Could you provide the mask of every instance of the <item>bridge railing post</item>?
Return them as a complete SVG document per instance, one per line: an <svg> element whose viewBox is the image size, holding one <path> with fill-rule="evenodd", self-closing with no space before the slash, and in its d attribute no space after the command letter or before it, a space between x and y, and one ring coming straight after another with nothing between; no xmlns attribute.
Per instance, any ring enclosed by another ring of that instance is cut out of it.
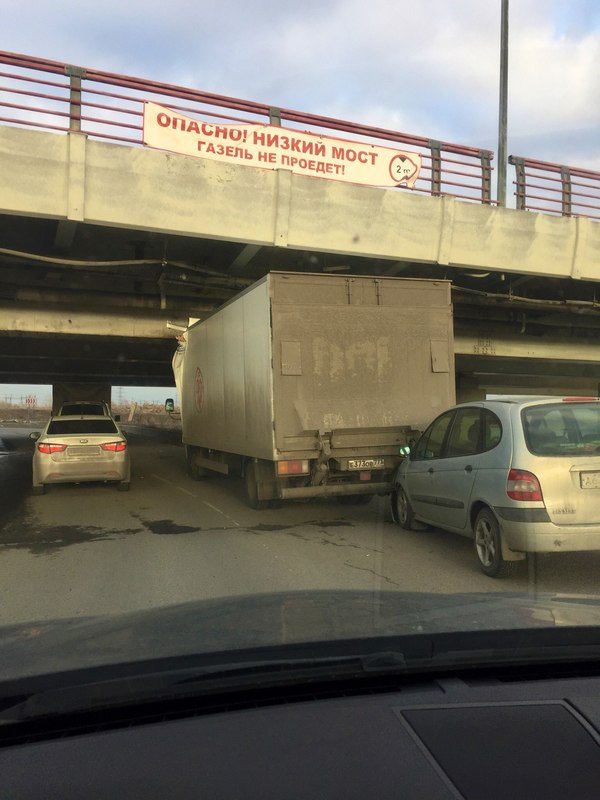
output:
<svg viewBox="0 0 600 800"><path fill-rule="evenodd" d="M491 204L491 184L492 168L491 164L493 156L493 152L488 150L483 150L480 152L481 166L482 203L487 204Z"/></svg>
<svg viewBox="0 0 600 800"><path fill-rule="evenodd" d="M441 142L434 140L429 140L429 145L431 156L431 194L438 197L441 193L441 174L442 170L441 155Z"/></svg>
<svg viewBox="0 0 600 800"><path fill-rule="evenodd" d="M561 206L563 216L571 216L572 210L572 195L571 172L569 167L564 165L560 167L561 181L561 197L562 201Z"/></svg>
<svg viewBox="0 0 600 800"><path fill-rule="evenodd" d="M508 162L515 167L515 185L516 207L518 210L522 210L526 209L526 179L524 159L514 156L509 156Z"/></svg>
<svg viewBox="0 0 600 800"><path fill-rule="evenodd" d="M77 132L81 131L81 80L86 77L86 69L71 65L65 65L65 73L70 79L69 114L70 121L69 128L70 132Z"/></svg>

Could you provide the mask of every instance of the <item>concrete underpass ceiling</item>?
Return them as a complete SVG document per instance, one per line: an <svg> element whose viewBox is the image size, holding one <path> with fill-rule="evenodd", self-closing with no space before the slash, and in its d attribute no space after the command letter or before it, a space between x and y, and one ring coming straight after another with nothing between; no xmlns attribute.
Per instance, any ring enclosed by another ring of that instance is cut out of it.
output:
<svg viewBox="0 0 600 800"><path fill-rule="evenodd" d="M60 380L109 380L115 385L172 385L171 360L174 347L173 333L166 329L166 321L185 323L189 317L203 317L270 270L452 279L456 333L483 340L490 334L512 340L527 336L534 341L581 343L591 349L600 345L600 283L460 269L431 263L414 263L301 251L280 247L259 247L254 244L160 234L153 232L0 214L0 305L16 313L42 314L51 310L60 316L90 311L107 315L128 315L133 319L154 319L160 332L153 336L103 336L101 330L67 337L59 326L55 331L12 330L1 334L0 383L49 383ZM579 375L596 384L598 356L573 365L568 358L538 363L535 359L486 359L484 351L483 360L458 354L457 370L464 381L477 380L493 387L496 373L507 383L530 385L536 369L561 385Z"/></svg>
<svg viewBox="0 0 600 800"><path fill-rule="evenodd" d="M53 335L39 336L16 335L3 335L0 359L0 383L11 384L47 384L77 381L109 382L113 385L130 386L172 386L173 382L171 364L174 348L173 339L129 339L118 337Z"/></svg>

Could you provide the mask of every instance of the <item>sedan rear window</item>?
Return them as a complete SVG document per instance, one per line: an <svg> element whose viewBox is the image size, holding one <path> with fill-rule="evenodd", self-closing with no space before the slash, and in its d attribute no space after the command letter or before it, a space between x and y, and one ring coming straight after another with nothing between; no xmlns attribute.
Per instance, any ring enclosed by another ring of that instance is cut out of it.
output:
<svg viewBox="0 0 600 800"><path fill-rule="evenodd" d="M53 420L49 425L47 431L47 435L63 435L92 434L118 434L119 432L114 422L109 418L100 418L96 419L75 419Z"/></svg>

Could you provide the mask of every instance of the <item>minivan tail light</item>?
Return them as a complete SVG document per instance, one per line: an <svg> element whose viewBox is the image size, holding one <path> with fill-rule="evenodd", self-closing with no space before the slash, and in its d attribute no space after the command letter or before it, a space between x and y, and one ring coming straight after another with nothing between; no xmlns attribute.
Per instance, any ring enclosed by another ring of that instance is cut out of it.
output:
<svg viewBox="0 0 600 800"><path fill-rule="evenodd" d="M38 448L39 452L46 454L51 454L57 452L61 452L66 450L67 446L66 444L50 443L39 443Z"/></svg>
<svg viewBox="0 0 600 800"><path fill-rule="evenodd" d="M115 452L121 452L126 450L126 442L122 441L115 441L117 442L104 443L100 445L103 450Z"/></svg>
<svg viewBox="0 0 600 800"><path fill-rule="evenodd" d="M581 402L597 401L600 398L596 397L586 397L579 396L575 397L568 397L562 398L562 402L572 403Z"/></svg>
<svg viewBox="0 0 600 800"><path fill-rule="evenodd" d="M507 482L507 495L514 500L521 501L542 501L543 499L541 487L538 479L533 473L526 471L512 468L509 472Z"/></svg>

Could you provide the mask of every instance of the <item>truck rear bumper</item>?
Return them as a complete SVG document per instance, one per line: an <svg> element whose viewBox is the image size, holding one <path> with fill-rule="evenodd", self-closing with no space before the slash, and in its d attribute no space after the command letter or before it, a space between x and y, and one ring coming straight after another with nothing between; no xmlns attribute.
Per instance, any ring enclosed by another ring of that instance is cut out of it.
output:
<svg viewBox="0 0 600 800"><path fill-rule="evenodd" d="M282 499L294 499L328 497L348 495L363 495L386 494L390 493L393 488L393 482L383 482L371 483L365 482L358 484L339 484L312 486L290 487L281 487L280 491Z"/></svg>

